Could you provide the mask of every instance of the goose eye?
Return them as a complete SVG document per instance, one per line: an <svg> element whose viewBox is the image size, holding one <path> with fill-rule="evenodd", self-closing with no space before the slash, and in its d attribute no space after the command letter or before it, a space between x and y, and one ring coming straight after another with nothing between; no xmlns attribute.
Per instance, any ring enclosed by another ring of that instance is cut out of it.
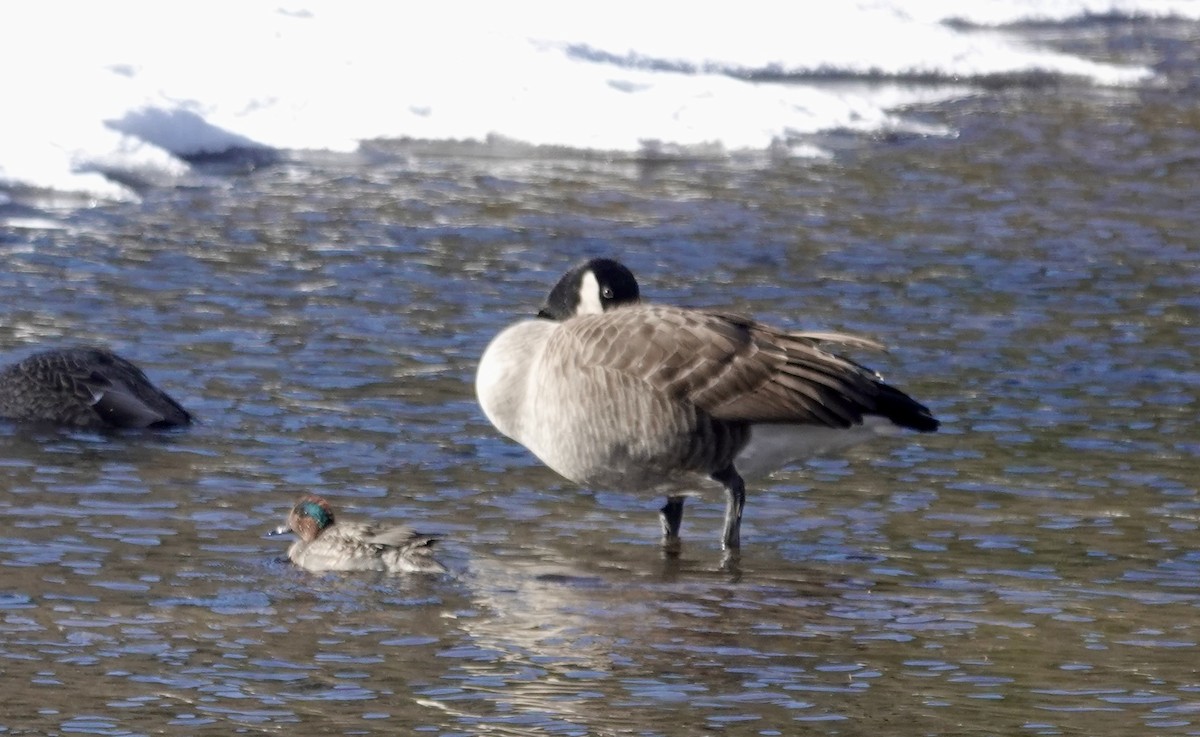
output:
<svg viewBox="0 0 1200 737"><path fill-rule="evenodd" d="M607 286L602 288L601 294L604 299L611 299L615 296L612 288Z"/></svg>

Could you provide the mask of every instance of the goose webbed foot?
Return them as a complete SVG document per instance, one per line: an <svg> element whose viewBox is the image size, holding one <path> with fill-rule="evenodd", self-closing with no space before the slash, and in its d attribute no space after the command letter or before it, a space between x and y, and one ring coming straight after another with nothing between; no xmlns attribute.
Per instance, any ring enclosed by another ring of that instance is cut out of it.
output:
<svg viewBox="0 0 1200 737"><path fill-rule="evenodd" d="M741 580L742 574L740 563L740 548L727 548L723 551L720 563L720 569L731 576L731 582L736 582Z"/></svg>
<svg viewBox="0 0 1200 737"><path fill-rule="evenodd" d="M660 519L662 527L662 546L665 553L676 554L681 550L681 543L679 533L681 526L684 502L687 497L679 496L670 496L660 511Z"/></svg>

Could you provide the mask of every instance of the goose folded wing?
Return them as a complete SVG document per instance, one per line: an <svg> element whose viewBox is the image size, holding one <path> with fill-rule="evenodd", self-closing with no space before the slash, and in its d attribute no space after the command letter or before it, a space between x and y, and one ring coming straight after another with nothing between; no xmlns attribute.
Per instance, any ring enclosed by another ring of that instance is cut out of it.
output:
<svg viewBox="0 0 1200 737"><path fill-rule="evenodd" d="M818 341L835 341L874 347L879 344L838 334L787 334L734 315L652 305L577 318L564 325L580 364L637 376L660 392L689 403L716 418L727 421L797 423L843 428L861 423L863 414L874 411L879 390L877 377L866 368L819 348Z"/></svg>

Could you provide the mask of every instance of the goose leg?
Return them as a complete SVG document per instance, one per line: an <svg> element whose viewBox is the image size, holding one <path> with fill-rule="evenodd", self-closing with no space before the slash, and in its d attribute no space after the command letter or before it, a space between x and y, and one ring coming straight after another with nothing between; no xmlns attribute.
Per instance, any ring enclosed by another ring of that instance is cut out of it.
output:
<svg viewBox="0 0 1200 737"><path fill-rule="evenodd" d="M678 551L680 545L679 532L682 520L683 508L686 497L682 496L668 496L665 504L660 511L660 518L663 533L662 544L665 549Z"/></svg>
<svg viewBox="0 0 1200 737"><path fill-rule="evenodd" d="M725 469L713 474L712 478L723 484L726 490L726 510L722 542L724 550L740 548L740 526L745 500L745 486L743 480L732 465Z"/></svg>

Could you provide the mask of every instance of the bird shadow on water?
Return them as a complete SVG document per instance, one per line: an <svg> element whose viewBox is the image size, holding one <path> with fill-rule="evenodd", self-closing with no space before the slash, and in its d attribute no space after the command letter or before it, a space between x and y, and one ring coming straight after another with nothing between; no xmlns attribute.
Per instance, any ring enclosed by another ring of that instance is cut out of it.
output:
<svg viewBox="0 0 1200 737"><path fill-rule="evenodd" d="M751 552L709 550L697 545L697 550L665 551L649 544L596 547L581 546L570 550L525 547L473 557L466 582L487 598L536 589L552 599L561 597L582 601L594 601L596 611L607 611L621 599L636 606L636 601L661 602L676 597L706 597L717 591L729 596L806 598L816 601L840 598L846 591L870 588L871 584L828 565L797 566L792 563L782 568L772 563L772 558Z"/></svg>
<svg viewBox="0 0 1200 737"><path fill-rule="evenodd" d="M19 422L0 419L0 446L6 451L5 456L11 458L24 458L53 457L65 455L83 456L108 452L119 452L125 448L135 452L143 448L168 448L179 445L187 434L196 432L194 428L153 429L83 429L38 422Z"/></svg>
<svg viewBox="0 0 1200 737"><path fill-rule="evenodd" d="M689 701L694 693L709 693L714 689L706 674L720 668L733 683L748 663L768 663L788 678L804 678L798 637L818 637L830 624L830 614L854 609L853 597L868 586L828 567L773 567L771 555L747 552L737 559L702 545L672 556L645 544L566 548L525 545L473 555L464 583L471 591L474 616L457 618L463 651L475 659L459 684L466 691L494 689L492 680L511 672L539 674L539 678L510 683L504 700L521 704L530 715L560 714L564 697L583 721L615 725L627 719L643 720L658 712L592 712L588 702L574 698L580 688L629 705ZM698 671L680 666L684 663L705 663Z"/></svg>

